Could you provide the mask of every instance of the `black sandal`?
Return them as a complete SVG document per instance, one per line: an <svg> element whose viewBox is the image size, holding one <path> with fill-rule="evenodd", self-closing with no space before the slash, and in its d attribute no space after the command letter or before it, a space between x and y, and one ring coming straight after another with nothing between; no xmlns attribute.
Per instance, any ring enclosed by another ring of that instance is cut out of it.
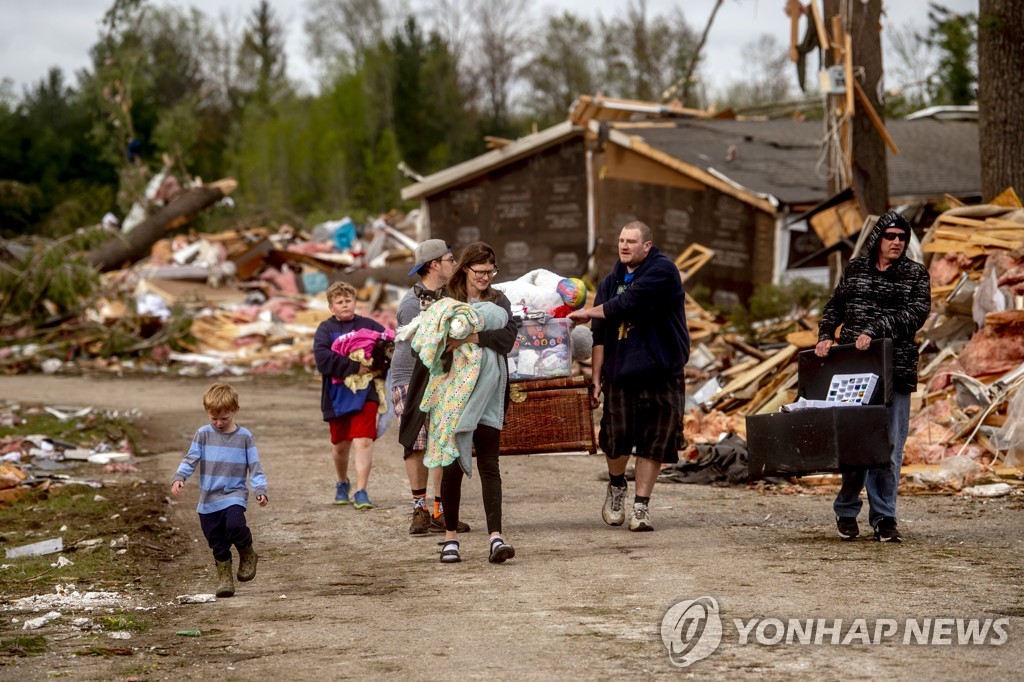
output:
<svg viewBox="0 0 1024 682"><path fill-rule="evenodd" d="M490 546L489 563L502 563L515 557L515 551L513 547L505 542L502 537L495 537L490 539Z"/></svg>
<svg viewBox="0 0 1024 682"><path fill-rule="evenodd" d="M440 562L445 563L456 563L461 561L461 558L459 550L459 540L445 540L438 543L442 548L440 552Z"/></svg>

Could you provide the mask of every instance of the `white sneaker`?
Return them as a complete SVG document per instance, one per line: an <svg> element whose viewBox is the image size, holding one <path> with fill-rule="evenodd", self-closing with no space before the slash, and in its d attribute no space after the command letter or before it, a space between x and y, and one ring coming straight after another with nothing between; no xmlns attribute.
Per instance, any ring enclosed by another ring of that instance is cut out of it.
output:
<svg viewBox="0 0 1024 682"><path fill-rule="evenodd" d="M607 492L602 511L602 518L607 525L620 526L624 523L625 519L624 501L628 490L628 486L620 487L616 487L609 484L607 488Z"/></svg>
<svg viewBox="0 0 1024 682"><path fill-rule="evenodd" d="M629 527L630 531L638 532L653 531L653 527L649 513L648 504L638 502L633 505L629 520Z"/></svg>

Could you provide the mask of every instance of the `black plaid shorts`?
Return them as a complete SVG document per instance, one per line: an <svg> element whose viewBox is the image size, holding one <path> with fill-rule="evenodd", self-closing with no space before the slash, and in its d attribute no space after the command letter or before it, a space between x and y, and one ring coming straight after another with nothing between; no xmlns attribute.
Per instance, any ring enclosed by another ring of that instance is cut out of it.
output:
<svg viewBox="0 0 1024 682"><path fill-rule="evenodd" d="M628 386L618 387L611 383L604 383L604 409L600 425L599 444L602 450L608 457L613 459L634 454L667 464L678 462L678 451L683 445L682 426L685 392L682 376L665 383L638 387Z"/></svg>

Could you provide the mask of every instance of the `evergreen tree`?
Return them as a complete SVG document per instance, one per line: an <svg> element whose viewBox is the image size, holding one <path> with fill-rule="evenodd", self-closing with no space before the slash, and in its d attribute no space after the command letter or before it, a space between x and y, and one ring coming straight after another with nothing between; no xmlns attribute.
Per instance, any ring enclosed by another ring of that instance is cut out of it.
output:
<svg viewBox="0 0 1024 682"><path fill-rule="evenodd" d="M933 104L966 105L975 101L975 86L977 81L975 52L977 17L976 13L957 14L937 3L930 3L929 17L930 27L929 36L921 38L925 43L937 49L939 57L937 72L933 83L931 100Z"/></svg>

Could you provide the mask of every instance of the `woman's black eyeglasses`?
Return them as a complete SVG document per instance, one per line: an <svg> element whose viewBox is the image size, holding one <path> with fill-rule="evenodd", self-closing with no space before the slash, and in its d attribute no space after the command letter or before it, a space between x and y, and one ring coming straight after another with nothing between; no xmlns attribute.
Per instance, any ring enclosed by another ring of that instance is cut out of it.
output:
<svg viewBox="0 0 1024 682"><path fill-rule="evenodd" d="M478 270L471 267L467 267L470 271L479 276L485 276L493 278L499 273L499 269L496 267L492 269L486 270Z"/></svg>

